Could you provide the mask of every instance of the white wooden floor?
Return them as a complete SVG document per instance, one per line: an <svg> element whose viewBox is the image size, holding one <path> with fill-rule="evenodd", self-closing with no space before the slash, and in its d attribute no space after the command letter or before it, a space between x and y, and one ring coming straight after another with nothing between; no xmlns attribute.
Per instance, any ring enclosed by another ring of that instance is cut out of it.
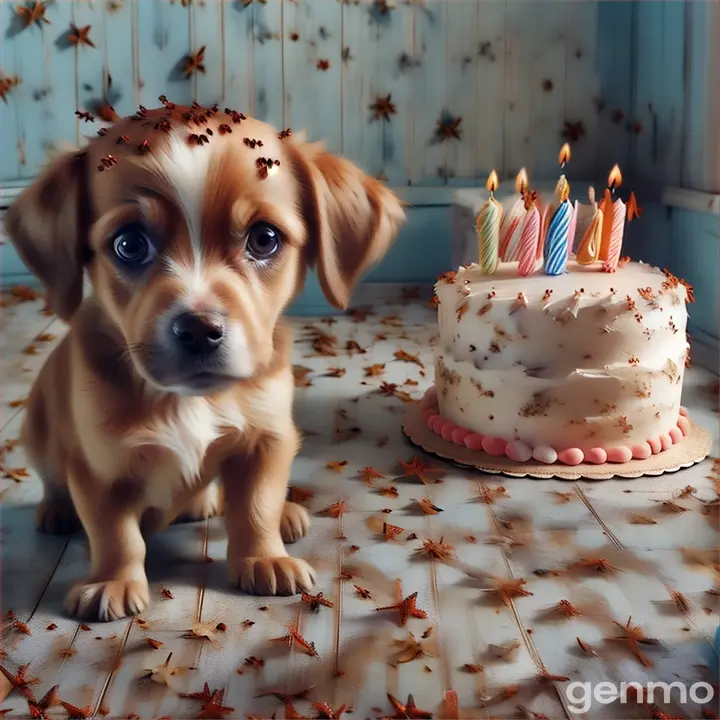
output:
<svg viewBox="0 0 720 720"><path fill-rule="evenodd" d="M425 303L398 289L357 299L371 311L337 319L296 320L297 420L307 436L293 470L293 487L315 516L312 532L294 551L316 565L324 605L301 600L245 597L225 587L223 520L176 526L151 541L148 562L153 604L143 618L87 626L64 617L59 607L70 583L85 574L87 559L84 537L40 537L33 528L33 513L41 488L15 441L23 417L22 401L38 368L64 331L63 324L42 313L42 300L12 303L4 309L1 343L3 476L2 482L2 666L0 708L10 717L210 718L345 717L571 718L586 690L571 683L655 681L690 683L709 680L710 640L718 624L719 506L711 482L711 460L673 476L597 483L519 480L485 476L420 458L431 470L402 467L419 454L400 434L400 417L408 403L419 398L432 380L431 348L435 316ZM684 398L693 418L719 435L711 375L697 369L688 374ZM659 709L631 699L629 705L590 703L589 718L659 718ZM683 703L678 687L667 706L659 695L654 702L672 717L715 717L717 703ZM401 628L398 611L376 611L414 593L420 613ZM25 664L35 705L8 680ZM635 646L621 639L628 619L646 641ZM415 501L427 497L441 512L423 515ZM315 651L277 639L297 632ZM57 702L39 702L57 684Z"/></svg>

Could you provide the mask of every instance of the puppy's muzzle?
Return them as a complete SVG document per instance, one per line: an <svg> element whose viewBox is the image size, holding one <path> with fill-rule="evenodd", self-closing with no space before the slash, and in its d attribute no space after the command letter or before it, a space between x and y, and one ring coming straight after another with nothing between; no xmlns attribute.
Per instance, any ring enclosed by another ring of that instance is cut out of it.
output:
<svg viewBox="0 0 720 720"><path fill-rule="evenodd" d="M184 355L196 358L211 356L219 350L223 344L226 336L226 325L224 317L218 313L199 313L183 312L173 320L170 327L172 336L171 340L178 350Z"/></svg>

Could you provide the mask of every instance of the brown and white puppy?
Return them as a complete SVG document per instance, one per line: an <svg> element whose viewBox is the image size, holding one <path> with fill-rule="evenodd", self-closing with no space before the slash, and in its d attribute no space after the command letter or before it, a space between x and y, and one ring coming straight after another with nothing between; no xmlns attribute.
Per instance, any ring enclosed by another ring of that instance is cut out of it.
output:
<svg viewBox="0 0 720 720"><path fill-rule="evenodd" d="M82 618L114 619L142 611L149 602L144 536L182 517L202 519L220 512L219 479L228 537L228 572L231 583L252 594L288 594L313 586L314 571L306 562L289 557L284 544L306 535L310 521L304 508L286 501L287 482L300 441L292 419L293 379L290 361L291 339L280 315L302 286L307 266L316 266L325 295L335 306L346 308L352 288L365 269L385 253L404 217L401 204L389 190L347 161L232 111L174 106L163 98L165 107L122 119L82 150L61 157L19 197L7 213L5 226L21 257L45 285L50 305L71 329L43 367L28 399L24 440L30 461L43 479L45 494L36 514L39 530L52 533L71 532L81 523L90 541L90 575L68 593L67 611ZM89 277L93 293L83 302L84 272Z"/></svg>

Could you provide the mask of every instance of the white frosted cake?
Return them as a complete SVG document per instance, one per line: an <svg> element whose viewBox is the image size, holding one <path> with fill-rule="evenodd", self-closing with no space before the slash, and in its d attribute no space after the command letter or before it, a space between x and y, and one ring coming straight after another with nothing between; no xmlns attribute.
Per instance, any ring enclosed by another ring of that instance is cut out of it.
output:
<svg viewBox="0 0 720 720"><path fill-rule="evenodd" d="M501 264L495 275L482 275L476 265L441 275L435 288L438 307L439 337L435 360L437 405L425 410L424 419L434 431L453 443L521 462L562 463L567 464L617 462L642 459L665 450L690 430L680 403L684 370L688 356L686 302L693 300L691 288L671 275L645 264L629 263L611 274L570 261L565 275L518 277L515 263Z"/></svg>

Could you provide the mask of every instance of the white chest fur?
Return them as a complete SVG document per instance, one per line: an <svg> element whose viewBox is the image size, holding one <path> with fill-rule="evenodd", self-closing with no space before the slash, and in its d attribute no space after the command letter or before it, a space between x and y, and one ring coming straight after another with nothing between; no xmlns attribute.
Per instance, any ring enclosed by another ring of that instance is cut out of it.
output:
<svg viewBox="0 0 720 720"><path fill-rule="evenodd" d="M227 432L242 431L245 426L245 418L236 406L215 406L204 397L183 397L174 410L163 417L151 421L145 426L129 435L125 440L126 446L136 448L151 446L163 450L166 461L160 464L164 467L172 466L176 475L186 484L191 484L200 476L203 463L210 445Z"/></svg>

